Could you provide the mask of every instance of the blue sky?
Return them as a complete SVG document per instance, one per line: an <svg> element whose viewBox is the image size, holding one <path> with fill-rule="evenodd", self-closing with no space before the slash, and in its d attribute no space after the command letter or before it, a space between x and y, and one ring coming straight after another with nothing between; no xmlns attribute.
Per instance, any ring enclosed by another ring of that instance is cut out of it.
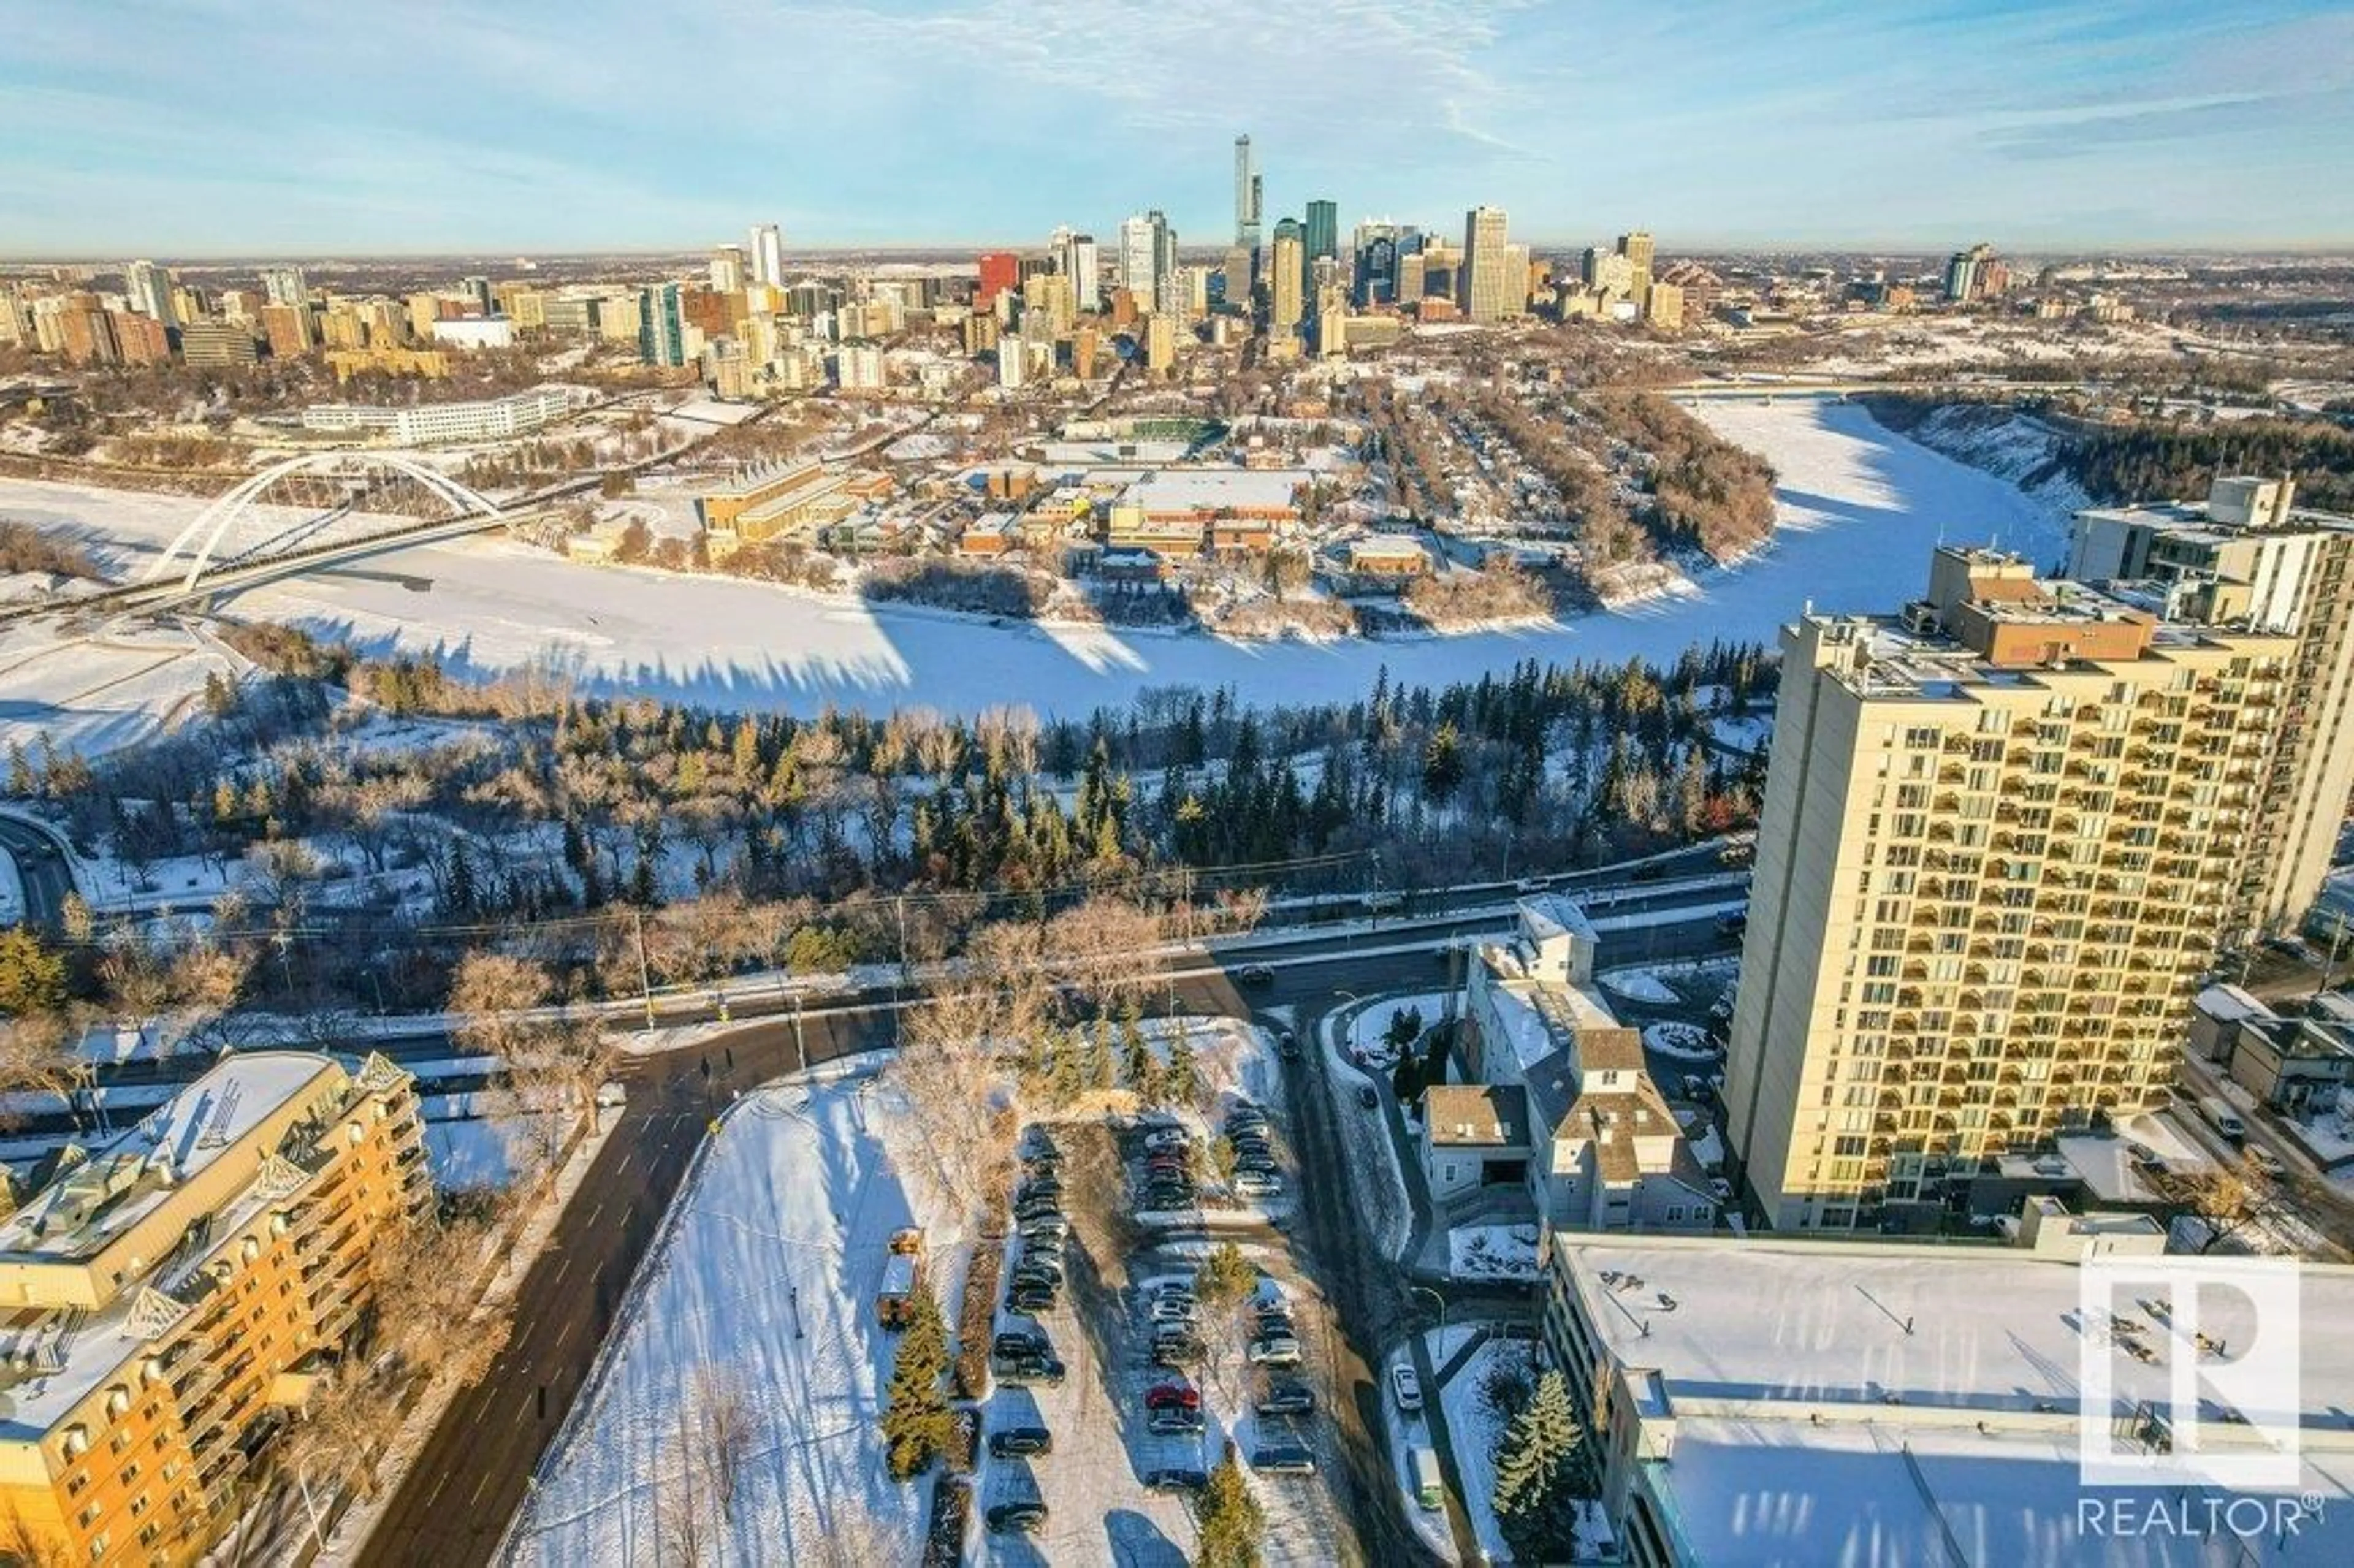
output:
<svg viewBox="0 0 2354 1568"><path fill-rule="evenodd" d="M789 246L1037 240L1058 221L1108 235L1124 213L1161 206L1188 244L1224 241L1231 226L1231 137L1247 129L1260 150L1269 219L1330 196L1347 224L1370 214L1452 228L1475 202L1506 207L1516 237L1568 244L1644 225L1670 250L1728 244L1956 245L1986 237L2009 249L2354 243L2354 7L2260 0L1898 0L1858 5L1503 0L0 0L0 255L341 254L695 247L737 238L754 218L782 222Z"/></svg>

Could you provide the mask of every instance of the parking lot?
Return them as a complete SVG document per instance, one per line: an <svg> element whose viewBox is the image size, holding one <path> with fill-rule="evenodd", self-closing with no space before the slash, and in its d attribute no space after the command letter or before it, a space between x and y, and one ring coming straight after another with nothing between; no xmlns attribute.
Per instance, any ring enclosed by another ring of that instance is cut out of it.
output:
<svg viewBox="0 0 2354 1568"><path fill-rule="evenodd" d="M1328 1304L1299 1277L1282 1229L1300 1175L1280 1097L1257 1097L1280 1068L1267 1041L1250 1041L1198 1113L1097 1117L1025 1129L1022 1177L1011 1200L967 1539L979 1538L982 1562L1182 1565L1194 1553L1193 1495L1233 1441L1266 1514L1269 1562L1337 1562L1343 1532L1331 1491L1339 1456L1329 1422L1334 1331ZM1220 1306L1195 1294L1195 1273L1219 1243L1234 1242L1253 1275L1241 1298Z"/></svg>

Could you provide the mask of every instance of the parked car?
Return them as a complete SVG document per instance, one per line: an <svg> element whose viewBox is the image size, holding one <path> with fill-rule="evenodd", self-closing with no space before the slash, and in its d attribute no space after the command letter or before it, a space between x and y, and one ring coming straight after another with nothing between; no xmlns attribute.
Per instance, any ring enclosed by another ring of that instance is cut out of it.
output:
<svg viewBox="0 0 2354 1568"><path fill-rule="evenodd" d="M1025 1245L1041 1241L1051 1241L1060 1244L1069 1234L1069 1225L1067 1221L1058 1215L1023 1222L1017 1233Z"/></svg>
<svg viewBox="0 0 2354 1568"><path fill-rule="evenodd" d="M1057 1234L1044 1234L1034 1237L1023 1237L1023 1252L1024 1258L1060 1261L1065 1254L1064 1237Z"/></svg>
<svg viewBox="0 0 2354 1568"><path fill-rule="evenodd" d="M1201 1394L1198 1389L1184 1383L1170 1383L1156 1385L1147 1392L1144 1402L1148 1411L1170 1408L1198 1409L1201 1404Z"/></svg>
<svg viewBox="0 0 2354 1568"><path fill-rule="evenodd" d="M1372 1085L1359 1085L1356 1096L1361 1106L1368 1110L1378 1108L1380 1102L1378 1094Z"/></svg>
<svg viewBox="0 0 2354 1568"><path fill-rule="evenodd" d="M1312 1413L1315 1407L1315 1398L1312 1389L1304 1383L1294 1380L1274 1380L1269 1383L1267 1392L1257 1403L1257 1413L1268 1415L1294 1415Z"/></svg>
<svg viewBox="0 0 2354 1568"><path fill-rule="evenodd" d="M994 1335L991 1351L993 1358L1017 1358L1027 1355L1045 1355L1051 1352L1050 1343L1044 1334L1020 1331L1004 1331Z"/></svg>
<svg viewBox="0 0 2354 1568"><path fill-rule="evenodd" d="M1191 1300L1166 1299L1153 1303L1150 1309L1149 1317L1155 1325L1181 1326L1191 1325L1198 1319L1198 1306Z"/></svg>
<svg viewBox="0 0 2354 1568"><path fill-rule="evenodd" d="M1745 932L1748 916L1744 911L1722 915L1715 920L1715 928L1721 935L1738 935Z"/></svg>
<svg viewBox="0 0 2354 1568"><path fill-rule="evenodd" d="M1150 1287L1148 1294L1152 1300L1159 1301L1177 1299L1191 1303L1198 1299L1193 1285L1179 1279L1162 1281Z"/></svg>
<svg viewBox="0 0 2354 1568"><path fill-rule="evenodd" d="M1241 1101L1228 1110L1224 1124L1230 1129L1253 1126L1264 1126L1267 1119L1266 1112L1251 1101Z"/></svg>
<svg viewBox="0 0 2354 1568"><path fill-rule="evenodd" d="M987 1442L991 1457L1007 1457L1051 1454L1053 1447L1051 1430L1042 1426L1018 1426L991 1434Z"/></svg>
<svg viewBox="0 0 2354 1568"><path fill-rule="evenodd" d="M1302 1446L1286 1445L1259 1447L1251 1457L1252 1467L1260 1473L1293 1475L1314 1475L1317 1467L1313 1451Z"/></svg>
<svg viewBox="0 0 2354 1568"><path fill-rule="evenodd" d="M1018 1201L1013 1211L1017 1224L1027 1225L1042 1221L1063 1221L1066 1217L1057 1202L1048 1198L1040 1197Z"/></svg>
<svg viewBox="0 0 2354 1568"><path fill-rule="evenodd" d="M1247 1357L1253 1364L1265 1366L1282 1365L1297 1365L1300 1359L1300 1349L1298 1340L1290 1334L1278 1332L1263 1335L1253 1340L1247 1347Z"/></svg>
<svg viewBox="0 0 2354 1568"><path fill-rule="evenodd" d="M1052 1290L1059 1289L1066 1280L1060 1265L1043 1259L1023 1261L1014 1271L1011 1277L1016 1287L1041 1286Z"/></svg>
<svg viewBox="0 0 2354 1568"><path fill-rule="evenodd" d="M1300 1054L1300 1048L1296 1033L1288 1028L1277 1030L1275 1036L1278 1054L1285 1059L1297 1059Z"/></svg>
<svg viewBox="0 0 2354 1568"><path fill-rule="evenodd" d="M1205 1420L1200 1410L1172 1406L1153 1411L1148 1416L1148 1429L1155 1435L1171 1436L1196 1435L1205 1430Z"/></svg>
<svg viewBox="0 0 2354 1568"><path fill-rule="evenodd" d="M998 1377L1007 1383L1017 1386L1034 1384L1059 1386L1066 1376L1066 1368L1062 1361L1051 1355L1034 1354L1006 1359L1005 1364L996 1369Z"/></svg>
<svg viewBox="0 0 2354 1568"><path fill-rule="evenodd" d="M1411 1366L1400 1364L1392 1368L1390 1382L1394 1396L1401 1410L1411 1412L1418 1411L1423 1407L1424 1400L1418 1375Z"/></svg>
<svg viewBox="0 0 2354 1568"><path fill-rule="evenodd" d="M1148 1490L1168 1493L1200 1493L1209 1486L1207 1474L1198 1469L1181 1467L1163 1467L1151 1470L1144 1477L1144 1484Z"/></svg>
<svg viewBox="0 0 2354 1568"><path fill-rule="evenodd" d="M1058 1303L1058 1293L1051 1287L1040 1285L1017 1285L1008 1295L1007 1307L1014 1312L1030 1315L1054 1310Z"/></svg>
<svg viewBox="0 0 2354 1568"><path fill-rule="evenodd" d="M1188 1334L1156 1340L1151 1359L1155 1364L1174 1369L1189 1368L1199 1364L1206 1356L1206 1344L1197 1336Z"/></svg>
<svg viewBox="0 0 2354 1568"><path fill-rule="evenodd" d="M1148 1132L1143 1139L1144 1147L1150 1150L1182 1148L1191 1141L1190 1135L1183 1128L1168 1126Z"/></svg>
<svg viewBox="0 0 2354 1568"><path fill-rule="evenodd" d="M1262 988L1272 985L1275 978L1272 969L1264 964L1249 964L1241 967L1235 973L1236 982L1242 985L1254 988Z"/></svg>
<svg viewBox="0 0 2354 1568"><path fill-rule="evenodd" d="M1280 1195L1284 1186L1278 1176L1271 1171L1246 1170L1238 1173L1234 1184L1235 1191L1245 1195L1262 1198Z"/></svg>
<svg viewBox="0 0 2354 1568"><path fill-rule="evenodd" d="M1044 1529L1049 1518L1049 1509L1044 1501L1027 1499L996 1505L988 1510L985 1518L990 1531L1001 1533L1036 1534Z"/></svg>
<svg viewBox="0 0 2354 1568"><path fill-rule="evenodd" d="M2269 1150L2259 1146L2250 1145L2245 1151L2248 1159L2266 1176L2277 1181L2287 1175L2287 1165Z"/></svg>
<svg viewBox="0 0 2354 1568"><path fill-rule="evenodd" d="M1051 1176L1040 1176L1023 1183L1017 1192L1016 1198L1017 1203L1045 1200L1059 1201L1065 1192L1058 1178Z"/></svg>

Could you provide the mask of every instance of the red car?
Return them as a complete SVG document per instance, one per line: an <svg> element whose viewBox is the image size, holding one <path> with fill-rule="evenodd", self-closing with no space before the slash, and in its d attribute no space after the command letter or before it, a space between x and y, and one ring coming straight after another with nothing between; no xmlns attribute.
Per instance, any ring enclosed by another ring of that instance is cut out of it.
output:
<svg viewBox="0 0 2354 1568"><path fill-rule="evenodd" d="M1197 1389L1184 1384L1168 1383L1156 1386L1150 1390L1144 1399L1147 1410L1178 1409L1199 1410L1202 1396Z"/></svg>

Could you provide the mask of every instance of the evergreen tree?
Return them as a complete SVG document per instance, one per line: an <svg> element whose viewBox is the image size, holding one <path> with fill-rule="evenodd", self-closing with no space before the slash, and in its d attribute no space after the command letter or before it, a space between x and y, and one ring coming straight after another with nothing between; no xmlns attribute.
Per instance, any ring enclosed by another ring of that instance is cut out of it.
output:
<svg viewBox="0 0 2354 1568"><path fill-rule="evenodd" d="M1577 1499L1580 1436L1562 1374L1555 1369L1543 1373L1528 1404L1515 1415L1497 1445L1492 1503L1499 1524L1516 1555L1532 1562L1566 1559L1572 1548Z"/></svg>
<svg viewBox="0 0 2354 1568"><path fill-rule="evenodd" d="M1224 1457L1212 1473L1196 1513L1199 1568L1258 1568L1263 1560L1259 1544L1265 1530L1264 1512L1244 1476L1235 1445L1229 1439Z"/></svg>
<svg viewBox="0 0 2354 1568"><path fill-rule="evenodd" d="M1194 1287L1197 1298L1209 1308L1214 1309L1240 1303L1257 1287L1257 1269L1231 1240L1217 1245L1196 1267Z"/></svg>
<svg viewBox="0 0 2354 1568"><path fill-rule="evenodd" d="M22 925L0 932L0 1013L16 1019L48 1015L62 1010L66 998L66 966L62 956L49 949L37 935Z"/></svg>
<svg viewBox="0 0 2354 1568"><path fill-rule="evenodd" d="M1191 1107L1197 1103L1202 1089L1196 1055L1188 1033L1181 1028L1172 1045L1166 1077L1166 1102L1180 1107Z"/></svg>
<svg viewBox="0 0 2354 1568"><path fill-rule="evenodd" d="M1411 1106L1419 1100L1425 1088L1425 1079L1421 1060L1411 1049L1401 1053L1393 1071L1392 1085L1394 1093L1402 1105Z"/></svg>
<svg viewBox="0 0 2354 1568"><path fill-rule="evenodd" d="M1425 798L1436 805L1452 798L1464 780L1466 767L1459 734L1452 719L1442 722L1426 746L1423 763L1422 788Z"/></svg>
<svg viewBox="0 0 2354 1568"><path fill-rule="evenodd" d="M919 1284L910 1299L910 1316L897 1345L881 1420L888 1471L894 1479L907 1480L923 1470L949 1446L953 1437L953 1415L941 1386L948 1365L945 1329L940 1311L928 1285Z"/></svg>

